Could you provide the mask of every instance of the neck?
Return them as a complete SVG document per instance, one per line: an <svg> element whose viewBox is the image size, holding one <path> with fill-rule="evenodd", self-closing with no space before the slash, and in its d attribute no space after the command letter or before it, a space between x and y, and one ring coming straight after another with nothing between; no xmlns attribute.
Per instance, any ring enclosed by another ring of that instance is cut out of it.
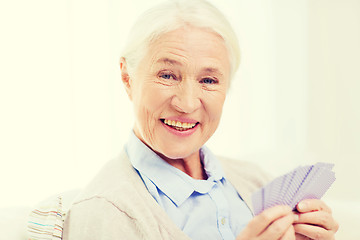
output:
<svg viewBox="0 0 360 240"><path fill-rule="evenodd" d="M200 156L199 152L197 152L185 158L176 159L172 159L165 157L167 156L160 155L161 158L174 167L182 171L191 177L195 179L207 180L207 176L205 172L204 167L200 158Z"/></svg>

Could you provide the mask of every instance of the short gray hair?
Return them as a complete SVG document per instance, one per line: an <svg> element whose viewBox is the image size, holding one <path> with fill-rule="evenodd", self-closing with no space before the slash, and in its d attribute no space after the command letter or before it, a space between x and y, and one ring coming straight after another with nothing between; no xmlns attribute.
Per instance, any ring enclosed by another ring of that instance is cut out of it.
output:
<svg viewBox="0 0 360 240"><path fill-rule="evenodd" d="M239 65L240 59L240 51L237 37L232 27L226 18L215 6L204 0L168 0L144 12L135 23L130 32L124 47L122 54L126 61L129 74L132 74L141 60L143 58L150 43L158 38L163 34L180 28L184 26L189 25L194 27L205 28L209 29L218 34L223 38L229 53L231 67L230 71L230 79L233 77Z"/></svg>

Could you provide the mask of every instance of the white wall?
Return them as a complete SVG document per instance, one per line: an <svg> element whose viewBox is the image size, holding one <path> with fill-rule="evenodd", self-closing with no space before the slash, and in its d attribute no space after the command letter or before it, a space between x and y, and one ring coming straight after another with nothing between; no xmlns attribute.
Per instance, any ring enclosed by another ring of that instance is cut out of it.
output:
<svg viewBox="0 0 360 240"><path fill-rule="evenodd" d="M310 1L309 20L310 18L309 33L310 44L308 49L309 55L309 69L308 110L309 116L308 121L309 125L307 130L308 134L307 151L313 154L319 159L323 159L336 163L337 180L334 186L334 191L329 193L331 197L338 197L342 199L360 201L360 191L359 187L351 188L356 183L360 183L360 176L358 172L360 165L360 69L360 1L355 0L339 1Z"/></svg>
<svg viewBox="0 0 360 240"><path fill-rule="evenodd" d="M120 83L118 63L120 49L127 32L137 15L157 1L74 0L62 1L36 0L32 1L16 0L0 4L0 24L2 35L0 42L0 114L0 185L3 193L0 199L0 206L33 204L50 195L70 189L84 186L107 160L115 156L121 149L132 126L132 108ZM360 180L357 170L360 166L359 111L359 77L360 7L357 0L309 1L284 0L220 1L213 1L228 15L239 35L242 52L241 68L227 99L221 125L209 143L214 152L256 162L274 174L280 174L299 165L322 161L332 162L336 164L337 181L327 195L333 199L360 201L360 190L348 188Z"/></svg>

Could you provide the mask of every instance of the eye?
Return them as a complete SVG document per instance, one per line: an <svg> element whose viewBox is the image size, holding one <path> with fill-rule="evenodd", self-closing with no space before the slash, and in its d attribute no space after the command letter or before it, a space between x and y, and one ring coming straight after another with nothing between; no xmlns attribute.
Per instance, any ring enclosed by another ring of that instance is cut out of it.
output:
<svg viewBox="0 0 360 240"><path fill-rule="evenodd" d="M160 77L165 79L169 79L173 77L172 76L171 74L161 74Z"/></svg>
<svg viewBox="0 0 360 240"><path fill-rule="evenodd" d="M171 73L165 72L160 72L158 75L158 77L163 79L168 80L172 79L175 80L177 79L176 75L170 72Z"/></svg>
<svg viewBox="0 0 360 240"><path fill-rule="evenodd" d="M203 78L201 81L201 83L208 84L215 84L219 82L215 79L209 78Z"/></svg>

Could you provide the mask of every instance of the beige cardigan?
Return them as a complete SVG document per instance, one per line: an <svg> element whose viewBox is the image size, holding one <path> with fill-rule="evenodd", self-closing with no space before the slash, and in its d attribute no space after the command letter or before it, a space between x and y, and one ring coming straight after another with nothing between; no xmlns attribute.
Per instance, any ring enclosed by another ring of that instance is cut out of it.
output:
<svg viewBox="0 0 360 240"><path fill-rule="evenodd" d="M141 179L137 173L133 168L124 150L118 158L107 163L101 171L79 196L72 206L65 220L63 236L63 240L100 240L141 239L153 240L168 239L190 239L187 235L178 228L167 215L165 211L161 208L149 193ZM250 163L241 162L220 158L226 177L234 186L240 195L251 209L251 193L255 190L262 186L269 180L267 176L254 165Z"/></svg>

